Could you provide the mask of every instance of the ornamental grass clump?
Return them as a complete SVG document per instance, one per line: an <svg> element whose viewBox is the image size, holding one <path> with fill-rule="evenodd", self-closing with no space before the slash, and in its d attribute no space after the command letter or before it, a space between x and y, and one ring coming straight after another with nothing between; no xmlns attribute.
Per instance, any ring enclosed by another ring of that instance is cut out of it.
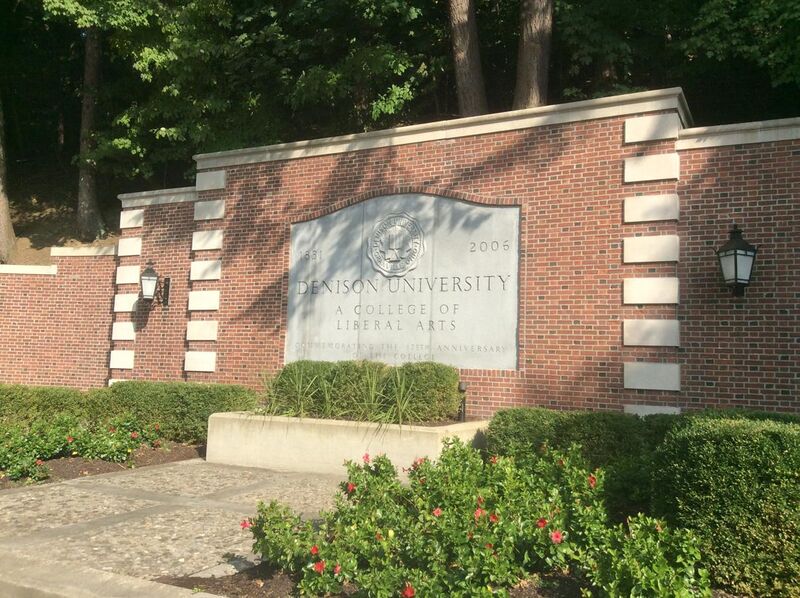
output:
<svg viewBox="0 0 800 598"><path fill-rule="evenodd" d="M364 456L362 463L347 463L348 479L342 483L334 510L323 514L319 526L303 520L280 503L259 504L257 517L241 523L255 535L254 549L266 562L299 575L298 591L315 596L340 592L346 588L361 596L474 596L507 595L508 588L537 573L571 574L584 588L604 595L663 596L709 596L707 579L697 564L699 556L691 533L667 531L663 523L645 518L632 520L628 526L610 526L601 497L604 473L586 469L577 447L563 452L545 452L529 469L519 468L512 458L492 457L485 462L479 452L455 440L448 441L438 462L418 458L407 471L408 483L401 483L394 465L384 456Z"/></svg>

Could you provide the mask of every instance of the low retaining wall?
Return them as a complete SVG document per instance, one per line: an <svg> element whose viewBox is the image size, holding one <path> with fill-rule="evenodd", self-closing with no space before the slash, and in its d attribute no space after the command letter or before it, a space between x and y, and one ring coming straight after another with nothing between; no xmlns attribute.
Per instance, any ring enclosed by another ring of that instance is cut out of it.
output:
<svg viewBox="0 0 800 598"><path fill-rule="evenodd" d="M440 455L443 439L454 436L475 446L482 446L488 421L476 421L433 427L271 416L263 416L238 412L213 414L209 419L208 443L206 458L208 462L270 469L280 471L342 474L344 460L360 461L366 452L372 455L385 454L399 468L408 466L418 457L436 458Z"/></svg>

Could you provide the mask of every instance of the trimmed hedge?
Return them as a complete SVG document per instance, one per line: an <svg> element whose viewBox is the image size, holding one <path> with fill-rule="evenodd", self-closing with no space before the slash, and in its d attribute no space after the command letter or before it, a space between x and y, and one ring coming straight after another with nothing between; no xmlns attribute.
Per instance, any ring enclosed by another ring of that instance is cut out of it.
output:
<svg viewBox="0 0 800 598"><path fill-rule="evenodd" d="M602 467L607 471L605 497L610 512L615 519L623 522L627 516L648 510L649 502L649 477L653 451L666 432L676 422L673 416L653 416L643 419L633 415L609 412L567 412L536 408L518 408L497 412L487 428L487 449L494 454L514 456L518 460L525 460L545 446L565 451L571 444L580 444L583 456L592 468Z"/></svg>
<svg viewBox="0 0 800 598"><path fill-rule="evenodd" d="M267 385L266 408L269 414L396 423L435 422L455 419L462 399L458 389L459 374L454 367L432 362L411 363L396 367L369 361L346 361L336 362L298 361L286 365Z"/></svg>
<svg viewBox="0 0 800 598"><path fill-rule="evenodd" d="M705 560L715 583L734 592L755 596L800 596L800 425L767 421L696 418L689 418L683 425L672 430L657 451L653 477L653 497L656 510L674 524L693 530L701 540Z"/></svg>
<svg viewBox="0 0 800 598"><path fill-rule="evenodd" d="M17 385L0 385L0 425L27 428L39 422L45 422L61 416L69 416L90 427L102 426L111 419L128 416L133 417L144 427L159 424L164 438L176 441L198 442L206 439L208 417L214 412L248 410L255 408L257 400L253 392L243 387L231 385L155 382L118 382L111 387L83 392L74 389L55 387L32 387Z"/></svg>

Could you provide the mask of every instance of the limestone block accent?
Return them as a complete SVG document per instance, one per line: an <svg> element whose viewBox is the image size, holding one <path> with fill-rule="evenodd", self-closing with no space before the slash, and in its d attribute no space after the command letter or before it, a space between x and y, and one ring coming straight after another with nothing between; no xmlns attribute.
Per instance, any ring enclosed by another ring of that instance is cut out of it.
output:
<svg viewBox="0 0 800 598"><path fill-rule="evenodd" d="M214 372L216 368L216 352L198 351L187 351L185 354L185 362L184 369L185 371L208 372Z"/></svg>
<svg viewBox="0 0 800 598"><path fill-rule="evenodd" d="M112 340L117 341L127 341L125 340L135 341L136 335L135 326L133 322L115 322L112 326Z"/></svg>
<svg viewBox="0 0 800 598"><path fill-rule="evenodd" d="M137 302L139 297L138 293L126 293L122 294L115 294L113 311L117 313L124 312L131 312L135 311Z"/></svg>
<svg viewBox="0 0 800 598"><path fill-rule="evenodd" d="M648 278L625 278L623 284L623 304L675 304L679 303L679 280L675 277L650 277Z"/></svg>
<svg viewBox="0 0 800 598"><path fill-rule="evenodd" d="M217 170L215 171L198 172L196 176L196 184L195 186L197 191L204 191L220 189L224 189L226 184L226 170Z"/></svg>
<svg viewBox="0 0 800 598"><path fill-rule="evenodd" d="M629 346L680 346L680 323L676 320L663 320L643 319L641 320L624 320L623 325L623 344Z"/></svg>
<svg viewBox="0 0 800 598"><path fill-rule="evenodd" d="M681 120L677 113L665 114L643 116L625 120L625 133L624 142L629 143L642 142L663 139L672 139L677 138L681 128Z"/></svg>
<svg viewBox="0 0 800 598"><path fill-rule="evenodd" d="M189 311L211 311L219 309L220 297L220 291L190 291L188 307Z"/></svg>
<svg viewBox="0 0 800 598"><path fill-rule="evenodd" d="M677 194L665 194L661 195L650 195L627 197L624 201L624 223L644 222L666 220L675 220L679 219L679 198Z"/></svg>
<svg viewBox="0 0 800 598"><path fill-rule="evenodd" d="M360 460L363 453L384 454L395 463L412 463L416 458L427 457L435 460L440 454L444 437L457 437L470 445L481 447L488 421L477 421L432 427L304 418L262 416L246 413L217 413L210 416L206 457L208 462L262 468L279 471L322 473L339 473L345 459Z"/></svg>
<svg viewBox="0 0 800 598"><path fill-rule="evenodd" d="M658 405L636 404L631 404L629 405L624 405L624 412L642 417L658 414L677 415L681 413L681 408L677 407Z"/></svg>
<svg viewBox="0 0 800 598"><path fill-rule="evenodd" d="M213 320L188 321L187 327L186 340L191 341L216 341L218 336L218 322Z"/></svg>
<svg viewBox="0 0 800 598"><path fill-rule="evenodd" d="M109 379L107 384L109 387L112 386L117 383L127 381L123 379L115 379L111 378L113 379Z"/></svg>
<svg viewBox="0 0 800 598"><path fill-rule="evenodd" d="M635 362L633 363L624 363L624 388L629 389L658 390L679 391L681 387L680 380L680 364L646 363Z"/></svg>
<svg viewBox="0 0 800 598"><path fill-rule="evenodd" d="M10 265L2 264L0 267L0 274L16 274L39 275L57 275L57 265Z"/></svg>
<svg viewBox="0 0 800 598"><path fill-rule="evenodd" d="M133 210L123 210L120 214L120 229L131 228L137 228L143 226L144 218L144 209L135 209Z"/></svg>
<svg viewBox="0 0 800 598"><path fill-rule="evenodd" d="M112 350L110 353L110 363L109 367L112 369L133 369L134 365L134 350Z"/></svg>
<svg viewBox="0 0 800 598"><path fill-rule="evenodd" d="M51 256L56 257L83 257L106 256L111 256L115 255L116 251L114 246L104 246L98 247L85 246L81 247L51 247Z"/></svg>
<svg viewBox="0 0 800 598"><path fill-rule="evenodd" d="M221 249L223 241L223 230L210 230L208 231L198 231L193 233L192 242L192 251Z"/></svg>
<svg viewBox="0 0 800 598"><path fill-rule="evenodd" d="M116 285L125 284L139 284L140 280L140 266L136 265L134 266L119 266L116 270Z"/></svg>
<svg viewBox="0 0 800 598"><path fill-rule="evenodd" d="M142 237L129 237L119 239L118 244L118 250L117 252L119 256L136 256L141 255L142 247Z"/></svg>
<svg viewBox="0 0 800 598"><path fill-rule="evenodd" d="M217 280L221 278L221 260L210 260L208 261L194 261L191 263L190 280Z"/></svg>
<svg viewBox="0 0 800 598"><path fill-rule="evenodd" d="M223 218L225 213L225 200L213 200L211 201L199 201L194 204L194 220L198 221L203 220L211 220Z"/></svg>
<svg viewBox="0 0 800 598"><path fill-rule="evenodd" d="M624 182L627 183L671 179L678 179L680 170L679 157L677 153L668 153L666 154L660 154L627 158L624 160Z"/></svg>
<svg viewBox="0 0 800 598"><path fill-rule="evenodd" d="M623 262L628 263L669 262L674 262L679 260L679 237L676 235L660 235L656 236L630 237L624 239Z"/></svg>

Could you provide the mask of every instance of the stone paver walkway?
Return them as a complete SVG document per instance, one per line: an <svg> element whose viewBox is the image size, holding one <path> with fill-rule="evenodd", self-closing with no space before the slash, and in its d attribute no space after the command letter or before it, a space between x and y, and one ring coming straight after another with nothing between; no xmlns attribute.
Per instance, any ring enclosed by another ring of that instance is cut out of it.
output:
<svg viewBox="0 0 800 598"><path fill-rule="evenodd" d="M339 481L345 477L313 474L281 473L264 470L209 464L200 459L0 492L0 551L26 562L73 564L95 570L147 580L164 575L193 575L239 568L251 560L252 534L239 528L241 520L255 513L257 501L274 499L286 503L306 517L314 517L321 509L330 507Z"/></svg>

